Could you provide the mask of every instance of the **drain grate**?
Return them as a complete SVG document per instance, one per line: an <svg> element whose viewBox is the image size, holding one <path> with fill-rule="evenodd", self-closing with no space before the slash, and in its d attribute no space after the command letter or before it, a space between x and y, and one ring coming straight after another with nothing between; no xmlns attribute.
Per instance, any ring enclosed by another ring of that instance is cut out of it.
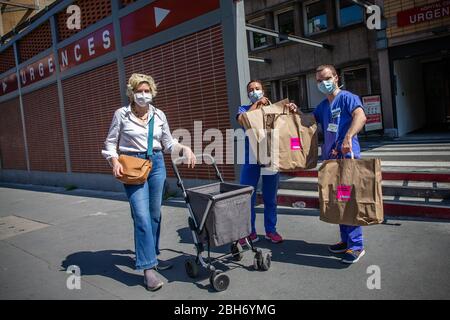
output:
<svg viewBox="0 0 450 320"><path fill-rule="evenodd" d="M0 240L3 240L21 234L29 232L47 227L50 225L12 215L11 216L1 217L0 220Z"/></svg>

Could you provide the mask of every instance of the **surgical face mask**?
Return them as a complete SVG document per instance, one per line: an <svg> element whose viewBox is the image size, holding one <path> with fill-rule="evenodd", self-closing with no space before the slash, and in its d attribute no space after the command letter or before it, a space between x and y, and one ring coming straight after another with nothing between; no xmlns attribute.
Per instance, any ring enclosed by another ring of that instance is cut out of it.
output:
<svg viewBox="0 0 450 320"><path fill-rule="evenodd" d="M152 94L150 93L142 92L138 92L134 94L134 100L138 106L143 107L145 107L149 105L152 101Z"/></svg>
<svg viewBox="0 0 450 320"><path fill-rule="evenodd" d="M329 79L331 80L325 80L319 83L318 84L318 88L323 94L327 95L331 95L337 88L337 87L333 79Z"/></svg>
<svg viewBox="0 0 450 320"><path fill-rule="evenodd" d="M255 90L248 93L248 96L251 102L254 103L259 100L264 96L264 94L262 90Z"/></svg>

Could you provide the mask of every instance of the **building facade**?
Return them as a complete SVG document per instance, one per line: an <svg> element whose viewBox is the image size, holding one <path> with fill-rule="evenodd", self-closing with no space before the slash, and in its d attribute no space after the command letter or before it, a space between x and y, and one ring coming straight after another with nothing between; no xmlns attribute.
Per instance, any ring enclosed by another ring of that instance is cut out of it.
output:
<svg viewBox="0 0 450 320"><path fill-rule="evenodd" d="M271 99L276 100L287 97L298 104L303 111L310 112L324 97L317 89L315 79L315 68L321 64L332 64L337 67L342 87L361 96L379 96L381 123L378 132L388 136L400 136L421 128L428 127L436 128L436 123L443 127L449 114L448 90L449 84L443 75L448 71L449 22L448 11L449 1L370 1L381 9L381 29L375 30L368 28L367 21L371 16L361 4L361 1L341 0L245 0L246 23L322 42L333 46L330 50L283 40L253 32L248 32L249 56L264 59L265 63L250 61L251 77L262 80ZM425 115L426 106L433 107L433 112ZM429 84L438 82L437 86Z"/></svg>
<svg viewBox="0 0 450 320"><path fill-rule="evenodd" d="M383 2L386 21L386 40L384 48L380 48L379 53L380 66L382 66L381 74L382 92L384 92L384 98L383 102L389 112L387 116L388 120L396 130L396 134L401 136L413 131L421 129L436 131L449 130L450 116L450 80L448 76L450 69L450 1L387 0Z"/></svg>
<svg viewBox="0 0 450 320"><path fill-rule="evenodd" d="M189 141L182 140L196 152L202 152L214 137L205 132L212 127L226 136L226 130L236 126L235 111L242 102L240 72L249 74L247 50L237 46L237 35L245 35L245 31L237 33L236 28L245 29L243 4L224 0L198 0L194 2L163 0L61 0L53 3L48 9L33 17L24 29L12 35L0 47L0 181L40 184L123 191L123 186L112 175L111 169L101 153L115 110L129 103L126 93L126 83L132 72L152 75L158 85L158 93L153 104L165 112L172 132L181 129L194 134ZM217 180L212 166L204 163L189 171L185 166L179 168L183 178L189 181ZM70 5L78 5L81 13L80 28L69 28L67 22L71 14L66 11ZM235 164L223 161L218 165L225 180L234 180L237 175ZM169 184L175 183L170 154L165 157ZM230 146L226 145L222 153L228 156ZM241 59L236 59L240 51L244 52ZM195 135L195 130L199 131L200 142ZM237 67L244 60L246 65ZM196 121L202 125L196 129Z"/></svg>
<svg viewBox="0 0 450 320"><path fill-rule="evenodd" d="M9 1L9 3L3 1L0 6L0 37L1 37L7 34L19 25L24 22L31 18L35 15L40 11L51 5L55 0L21 0L19 1Z"/></svg>

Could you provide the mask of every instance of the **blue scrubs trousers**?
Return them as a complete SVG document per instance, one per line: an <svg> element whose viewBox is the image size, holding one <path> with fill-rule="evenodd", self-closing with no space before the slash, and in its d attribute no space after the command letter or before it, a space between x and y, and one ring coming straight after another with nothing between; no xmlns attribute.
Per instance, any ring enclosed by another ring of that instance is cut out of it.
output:
<svg viewBox="0 0 450 320"><path fill-rule="evenodd" d="M272 175L262 175L262 192L264 204L264 224L266 233L276 233L277 214L276 212L277 206L277 195L279 180L279 173ZM256 190L261 173L261 166L258 164L244 164L242 168L240 179L240 184L253 186L255 190L252 197L251 206L251 217L252 233L256 232L255 223L256 213L255 215Z"/></svg>
<svg viewBox="0 0 450 320"><path fill-rule="evenodd" d="M347 244L347 249L348 249L355 251L359 251L364 249L363 241L362 226L357 226L339 225L340 229L341 240L342 242ZM355 159L361 158L359 156L355 155ZM351 158L350 156L346 156L346 158Z"/></svg>
<svg viewBox="0 0 450 320"><path fill-rule="evenodd" d="M364 247L363 244L362 226L357 226L339 225L340 228L341 240L343 243L347 243L347 249L350 249L356 251L363 250Z"/></svg>

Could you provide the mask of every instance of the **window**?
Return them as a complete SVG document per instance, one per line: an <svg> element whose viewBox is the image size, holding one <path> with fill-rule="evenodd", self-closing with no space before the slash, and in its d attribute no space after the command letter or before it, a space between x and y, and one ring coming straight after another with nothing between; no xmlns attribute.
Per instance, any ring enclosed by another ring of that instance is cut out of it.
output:
<svg viewBox="0 0 450 320"><path fill-rule="evenodd" d="M299 102L299 95L300 97L299 90L299 84L297 79L293 79L289 80L286 80L281 82L282 86L282 94L283 98L287 98L292 102L296 103L298 106Z"/></svg>
<svg viewBox="0 0 450 320"><path fill-rule="evenodd" d="M272 93L272 86L271 82L264 82L263 84L265 96L271 101L274 101Z"/></svg>
<svg viewBox="0 0 450 320"><path fill-rule="evenodd" d="M275 27L277 31L281 33L290 35L295 33L294 16L294 12L291 7L290 9L275 13ZM277 43L288 41L286 40L281 40L277 37Z"/></svg>
<svg viewBox="0 0 450 320"><path fill-rule="evenodd" d="M363 7L354 3L353 1L347 0L337 0L338 20L339 26L345 26L362 22L364 21L364 14Z"/></svg>
<svg viewBox="0 0 450 320"><path fill-rule="evenodd" d="M262 48L267 47L267 36L259 33L254 32L250 32L250 44L251 50L254 50ZM266 27L265 23L265 19L266 18L262 17L254 20L249 21L249 24L265 28Z"/></svg>
<svg viewBox="0 0 450 320"><path fill-rule="evenodd" d="M369 66L361 66L363 67L358 67L343 69L341 76L343 85L345 89L361 97L365 95L371 94L370 78L369 71Z"/></svg>
<svg viewBox="0 0 450 320"><path fill-rule="evenodd" d="M304 4L304 11L306 28L305 33L309 35L320 32L326 31L328 27L326 9L326 5L325 1L315 1L313 2L308 2Z"/></svg>
<svg viewBox="0 0 450 320"><path fill-rule="evenodd" d="M308 93L308 105L309 109L313 109L325 99L325 95L322 94L319 90L317 86L316 73L311 73L306 76L307 87Z"/></svg>

